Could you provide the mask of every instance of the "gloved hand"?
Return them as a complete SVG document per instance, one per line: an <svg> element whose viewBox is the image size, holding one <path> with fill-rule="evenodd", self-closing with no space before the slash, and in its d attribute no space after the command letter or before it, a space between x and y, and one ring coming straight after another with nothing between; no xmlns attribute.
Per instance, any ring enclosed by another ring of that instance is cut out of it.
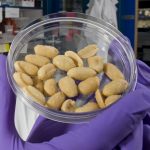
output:
<svg viewBox="0 0 150 150"><path fill-rule="evenodd" d="M119 146L121 150L149 150L150 140L150 112L148 112L145 118L142 120L141 121L133 132L127 137L123 140ZM137 61L138 71L138 82L141 84L145 85L146 87L150 88L150 69L147 65L140 61Z"/></svg>
<svg viewBox="0 0 150 150"><path fill-rule="evenodd" d="M150 70L147 66L139 65L140 69L144 69L146 76L143 75L144 79L141 79L141 75L139 71L138 85L135 91L128 94L119 101L110 107L103 111L96 117L88 123L86 123L79 125L71 125L63 123L59 123L45 119L40 117L37 122L27 142L21 140L16 131L14 123L15 97L8 83L6 75L5 64L6 58L1 55L0 58L0 148L4 150L59 150L59 149L64 150L111 150L128 139L132 134L134 130L140 131L142 130L138 130L139 126L142 122L142 121L148 113L150 109L150 91L144 84L143 80L148 82L149 74L146 72L150 72ZM145 142L150 142L149 135L144 135ZM144 132L150 132L148 122ZM150 83L145 83L150 85ZM33 136L36 135L36 137Z"/></svg>

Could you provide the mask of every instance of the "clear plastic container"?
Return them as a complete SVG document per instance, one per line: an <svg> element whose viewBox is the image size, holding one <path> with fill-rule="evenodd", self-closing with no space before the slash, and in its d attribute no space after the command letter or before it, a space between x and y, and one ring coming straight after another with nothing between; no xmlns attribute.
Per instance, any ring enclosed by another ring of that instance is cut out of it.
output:
<svg viewBox="0 0 150 150"><path fill-rule="evenodd" d="M133 50L128 40L114 27L108 23L90 16L84 14L63 12L63 13L54 14L43 17L31 23L26 27L19 32L13 41L11 45L11 49L8 55L7 64L7 72L9 81L12 88L16 95L22 96L23 102L34 110L38 113L50 119L62 122L75 123L84 122L89 120L99 114L103 109L96 111L84 113L67 113L60 111L49 109L42 106L32 101L32 99L23 92L16 83L13 78L14 68L14 62L17 60L22 60L26 54L34 53L33 47L37 44L45 44L52 45L59 49L62 55L66 50L70 50L77 51L81 48L87 45L92 43L96 43L100 50L97 55L101 55L104 58L105 62L111 62L120 68L129 84L129 88L123 96L127 93L133 91L135 88L137 80L137 73L136 62ZM109 80L103 75L100 75L101 81L101 87ZM85 102L87 98L83 98ZM95 98L91 96L90 98Z"/></svg>

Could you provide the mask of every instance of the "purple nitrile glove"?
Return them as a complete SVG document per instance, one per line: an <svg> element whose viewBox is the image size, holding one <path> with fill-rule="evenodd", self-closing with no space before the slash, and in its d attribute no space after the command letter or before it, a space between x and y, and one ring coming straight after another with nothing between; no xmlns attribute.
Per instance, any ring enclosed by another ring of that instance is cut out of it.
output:
<svg viewBox="0 0 150 150"><path fill-rule="evenodd" d="M139 126L144 118L148 113L150 109L150 91L144 84L141 79L138 79L140 83L137 86L136 90L128 94L123 98L119 101L110 107L103 111L95 118L88 123L80 124L82 125L72 125L63 123L59 123L52 121L39 117L35 126L27 142L21 140L16 131L14 123L15 97L8 83L6 76L5 64L6 58L1 55L0 58L0 149L5 150L61 150L111 150L121 143L133 133L133 131L138 130L138 133L136 132L138 135L142 133ZM150 72L150 70L146 65L141 64L138 69L142 69L145 73ZM148 124L144 128L143 132L150 132ZM143 135L143 138L149 142L149 135ZM144 76L148 78L150 76ZM148 85L148 83L145 84Z"/></svg>
<svg viewBox="0 0 150 150"><path fill-rule="evenodd" d="M143 122L141 121L132 133L124 139L122 141L119 145L120 149L123 150L144 150L142 149L143 145Z"/></svg>
<svg viewBox="0 0 150 150"><path fill-rule="evenodd" d="M148 114L144 119L145 120L147 120L147 125L144 125L144 132L143 129L143 122L141 121L132 133L124 139L123 140L119 146L121 150L141 150L143 146L144 148L144 150L149 150L150 140L150 134L146 134L149 133L150 133L150 118ZM40 116L37 122L41 122L41 124L36 123L30 135L28 140L32 142L37 142L45 140L43 139L44 135L46 134L47 136L46 141L49 136L50 139L51 135L49 133L47 128L43 128L44 133L43 131L42 137L40 134L39 136L39 132L35 132L42 129L42 127L46 125L46 127L51 125L50 121L42 119ZM142 62L141 61L137 61L138 71L138 79L139 83L143 83L144 85L149 86L150 82L150 74L147 73L150 72L150 68ZM56 122L52 125L57 125L58 129L60 124L61 123L56 123ZM70 128L76 127L77 129L77 126L73 126ZM64 124L62 126L66 127ZM144 137L144 141L143 143L143 139ZM53 132L52 132L53 134L55 133ZM146 76L143 75L145 74ZM146 131L149 130L148 132Z"/></svg>
<svg viewBox="0 0 150 150"><path fill-rule="evenodd" d="M148 112L146 116L137 127L130 135L123 140L119 146L121 150L149 150L150 148L150 112ZM141 61L137 61L138 73L138 82L144 85L149 88L150 88L150 68L145 64Z"/></svg>

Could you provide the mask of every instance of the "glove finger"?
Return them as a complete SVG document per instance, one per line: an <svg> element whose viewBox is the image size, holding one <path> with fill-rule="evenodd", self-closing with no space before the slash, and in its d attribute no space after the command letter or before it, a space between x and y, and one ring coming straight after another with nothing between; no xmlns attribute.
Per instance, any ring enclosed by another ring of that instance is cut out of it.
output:
<svg viewBox="0 0 150 150"><path fill-rule="evenodd" d="M30 135L28 139L28 142L35 143L43 143L41 142L49 141L53 138L57 137L66 133L66 129L67 129L69 124L62 123L46 119L44 119L35 129Z"/></svg>
<svg viewBox="0 0 150 150"><path fill-rule="evenodd" d="M120 143L122 144L118 144L121 146L119 146L121 150L131 150L129 149L134 150L141 150L143 145L143 122L141 121L133 132L134 133L131 133L128 137L123 140L124 141Z"/></svg>
<svg viewBox="0 0 150 150"><path fill-rule="evenodd" d="M5 55L0 55L0 85L2 90L0 91L3 91L0 96L6 95L6 97L11 97L8 95L14 95L10 98L15 99L14 93L13 93L8 81L6 70L6 61L7 59ZM6 93L8 94L3 94Z"/></svg>
<svg viewBox="0 0 150 150"><path fill-rule="evenodd" d="M6 82L7 83L8 83L6 71L6 56L4 55L0 55L0 80L1 84Z"/></svg>
<svg viewBox="0 0 150 150"><path fill-rule="evenodd" d="M15 102L15 96L10 87L7 79L6 70L6 56L2 55L0 55L0 131L0 140L4 145L8 139L8 138L10 139L13 135L13 137L18 134L17 133L14 124L14 120Z"/></svg>

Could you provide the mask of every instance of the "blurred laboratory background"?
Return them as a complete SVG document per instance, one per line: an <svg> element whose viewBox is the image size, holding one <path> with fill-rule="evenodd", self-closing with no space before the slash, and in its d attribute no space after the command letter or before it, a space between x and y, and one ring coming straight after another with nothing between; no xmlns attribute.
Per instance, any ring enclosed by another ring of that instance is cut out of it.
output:
<svg viewBox="0 0 150 150"><path fill-rule="evenodd" d="M39 18L44 15L65 11L72 12L79 12L88 14L104 20L110 23L120 30L130 41L134 51L136 58L141 60L145 62L150 66L150 0L1 0L0 3L0 53L7 54L10 48L11 43L17 33L35 19ZM51 41L59 42L59 39L55 39L54 34L51 38Z"/></svg>

